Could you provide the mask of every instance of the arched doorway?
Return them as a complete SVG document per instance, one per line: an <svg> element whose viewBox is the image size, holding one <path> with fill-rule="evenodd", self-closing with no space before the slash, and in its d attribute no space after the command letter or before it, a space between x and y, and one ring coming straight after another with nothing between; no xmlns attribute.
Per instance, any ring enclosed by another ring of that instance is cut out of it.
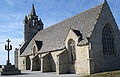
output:
<svg viewBox="0 0 120 77"><path fill-rule="evenodd" d="M103 29L102 35L102 39L103 49L103 54L106 55L114 55L115 54L114 49L114 38L113 31L110 24L106 24Z"/></svg>
<svg viewBox="0 0 120 77"><path fill-rule="evenodd" d="M26 70L30 70L31 65L31 61L29 56L27 56L26 59Z"/></svg>

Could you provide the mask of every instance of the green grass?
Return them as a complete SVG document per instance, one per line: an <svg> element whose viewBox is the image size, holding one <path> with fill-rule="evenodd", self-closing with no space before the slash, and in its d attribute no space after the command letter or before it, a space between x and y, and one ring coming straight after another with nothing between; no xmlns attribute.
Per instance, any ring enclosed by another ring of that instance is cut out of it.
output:
<svg viewBox="0 0 120 77"><path fill-rule="evenodd" d="M106 72L93 74L84 76L81 77L118 77L119 76L120 77L120 71L113 71L109 72Z"/></svg>

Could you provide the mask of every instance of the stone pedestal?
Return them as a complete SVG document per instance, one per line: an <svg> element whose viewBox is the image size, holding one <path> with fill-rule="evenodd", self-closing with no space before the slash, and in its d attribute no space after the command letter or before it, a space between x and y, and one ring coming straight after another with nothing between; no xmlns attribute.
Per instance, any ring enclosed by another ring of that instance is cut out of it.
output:
<svg viewBox="0 0 120 77"><path fill-rule="evenodd" d="M1 72L1 75L14 75L21 74L21 71L14 67L16 66L12 65L6 65L4 66L3 67L3 68Z"/></svg>

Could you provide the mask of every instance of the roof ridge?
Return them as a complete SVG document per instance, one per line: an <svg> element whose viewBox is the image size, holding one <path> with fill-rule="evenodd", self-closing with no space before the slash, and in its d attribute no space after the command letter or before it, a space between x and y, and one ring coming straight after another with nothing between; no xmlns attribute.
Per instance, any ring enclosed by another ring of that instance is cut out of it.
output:
<svg viewBox="0 0 120 77"><path fill-rule="evenodd" d="M103 8L104 3L102 4L97 6L89 9L78 14L65 20L62 21L65 21L71 19L80 15L89 11L98 7L98 6L102 6Z"/></svg>

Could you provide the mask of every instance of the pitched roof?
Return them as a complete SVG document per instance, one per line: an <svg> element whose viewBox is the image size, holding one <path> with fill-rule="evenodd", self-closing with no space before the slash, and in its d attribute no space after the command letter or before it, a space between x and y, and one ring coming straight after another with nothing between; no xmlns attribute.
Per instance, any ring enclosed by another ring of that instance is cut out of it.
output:
<svg viewBox="0 0 120 77"><path fill-rule="evenodd" d="M102 4L98 6L97 6L94 8L88 10L73 17L69 18L68 19L63 21L59 23L49 27L45 29L38 32L33 39L41 41L43 41L43 45L39 52L40 53L48 51L58 50L64 48L65 46L65 39L67 35L70 28L75 30L79 30L82 33L83 39L84 42L81 42L81 44L86 44L87 42L87 38L85 37L90 37L91 33L92 35L91 31L93 31L94 27L94 26L96 23L99 16L99 12L100 13L103 6L103 4ZM31 41L25 50L22 54L21 56L31 55L32 53L31 48L30 50L30 46L32 46L33 40L31 40Z"/></svg>

